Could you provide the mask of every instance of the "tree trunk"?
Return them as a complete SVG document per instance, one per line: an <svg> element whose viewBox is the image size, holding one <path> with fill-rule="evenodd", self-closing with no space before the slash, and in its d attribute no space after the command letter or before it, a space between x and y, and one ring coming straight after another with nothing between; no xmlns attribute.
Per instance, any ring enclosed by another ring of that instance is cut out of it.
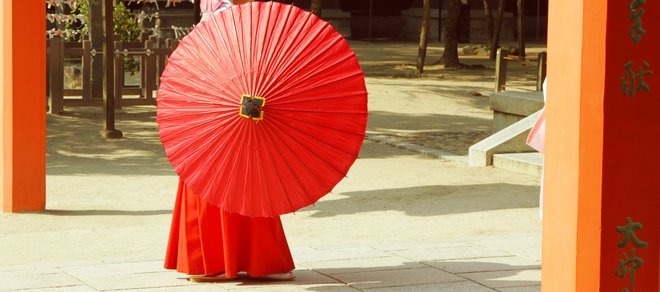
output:
<svg viewBox="0 0 660 292"><path fill-rule="evenodd" d="M310 11L317 16L321 17L321 0L312 0L311 2L311 6Z"/></svg>
<svg viewBox="0 0 660 292"><path fill-rule="evenodd" d="M494 22L493 18L492 11L489 4L489 0L483 0L484 7L484 11L485 23L487 29L488 35L488 40L492 40L493 35L494 31Z"/></svg>
<svg viewBox="0 0 660 292"><path fill-rule="evenodd" d="M444 52L441 61L445 66L447 68L460 66L458 55L458 25L460 13L460 0L447 0L447 16L444 23L445 30L444 45Z"/></svg>
<svg viewBox="0 0 660 292"><path fill-rule="evenodd" d="M193 4L193 10L194 16L193 21L194 24L198 24L200 22L201 18L201 0L195 0Z"/></svg>
<svg viewBox="0 0 660 292"><path fill-rule="evenodd" d="M495 59L497 50L499 46L499 42L501 27L502 25L505 6L505 0L500 0L498 8L498 14L495 25L495 29L491 42L490 60L494 60Z"/></svg>
<svg viewBox="0 0 660 292"><path fill-rule="evenodd" d="M103 17L102 13L103 5L102 0L89 0L89 20L90 30L89 28L91 45L98 53L103 46L104 39L102 23L103 25ZM103 94L103 57L101 54L97 54L92 57L91 70L91 98L102 98Z"/></svg>
<svg viewBox="0 0 660 292"><path fill-rule="evenodd" d="M114 0L102 0L102 24L104 37L103 50L103 65L104 69L103 84L103 95L104 123L103 128L100 132L103 138L112 139L117 139L122 138L122 132L116 129L115 128L115 109L114 90L121 90L121 88L114 88L114 70L113 66L114 60L114 21L113 17L114 9Z"/></svg>
<svg viewBox="0 0 660 292"><path fill-rule="evenodd" d="M417 64L416 75L420 77L423 72L425 60L428 42L428 37L430 14L431 7L430 2L432 0L423 0L423 17L420 32L420 39L418 55Z"/></svg>
<svg viewBox="0 0 660 292"><path fill-rule="evenodd" d="M524 25L524 5L523 0L517 0L518 22L517 24L518 28L518 41L519 45L518 50L518 56L522 58L526 57L525 56L525 35L524 30L525 32Z"/></svg>

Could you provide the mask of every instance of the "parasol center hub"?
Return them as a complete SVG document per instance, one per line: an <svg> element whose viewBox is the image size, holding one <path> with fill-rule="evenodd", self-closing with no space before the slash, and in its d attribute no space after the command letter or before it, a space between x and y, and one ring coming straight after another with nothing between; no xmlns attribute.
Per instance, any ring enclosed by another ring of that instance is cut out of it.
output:
<svg viewBox="0 0 660 292"><path fill-rule="evenodd" d="M250 94L243 94L241 97L241 106L239 115L242 117L252 119L256 121L262 120L264 115L263 108L265 104L266 99L262 97L249 95Z"/></svg>

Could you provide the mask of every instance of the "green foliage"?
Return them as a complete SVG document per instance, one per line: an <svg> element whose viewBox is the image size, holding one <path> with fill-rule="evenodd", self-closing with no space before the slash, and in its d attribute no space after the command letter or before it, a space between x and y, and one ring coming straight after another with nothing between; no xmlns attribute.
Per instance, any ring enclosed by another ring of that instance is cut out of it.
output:
<svg viewBox="0 0 660 292"><path fill-rule="evenodd" d="M136 20L134 16L128 8L121 2L120 2L115 5L114 10L114 27L115 33L119 35L121 41L130 42L139 40L138 39L141 31Z"/></svg>
<svg viewBox="0 0 660 292"><path fill-rule="evenodd" d="M137 22L134 16L121 1L115 5L113 17L114 19L114 28L115 34L118 34L121 41L128 42L137 41L141 32ZM139 70L140 62L135 58L131 56L124 57L124 70L129 72L132 76Z"/></svg>
<svg viewBox="0 0 660 292"><path fill-rule="evenodd" d="M82 41L84 37L90 35L90 9L89 0L78 0L76 5L68 16L65 22L65 28L62 34L66 41ZM138 40L141 31L135 18L131 11L120 1L115 4L113 16L115 34L119 35L120 40L126 42L133 42ZM124 58L124 64L125 70L129 72L133 75L138 71L140 65L139 60L130 56Z"/></svg>
<svg viewBox="0 0 660 292"><path fill-rule="evenodd" d="M135 18L131 11L120 1L115 4L113 16L115 34L119 35L121 41L130 42L137 41L141 32L141 31ZM90 9L89 0L78 0L78 5L74 7L66 22L66 29L77 30L78 37L70 37L81 40L81 36L85 36L89 35L90 29L89 19L90 13ZM76 21L80 19L80 23Z"/></svg>
<svg viewBox="0 0 660 292"><path fill-rule="evenodd" d="M78 0L78 5L74 11L73 10L72 14L77 14L82 15L84 19L84 23L80 29L80 34L84 36L90 35L89 34L90 28L88 24L89 22L90 9L88 0Z"/></svg>
<svg viewBox="0 0 660 292"><path fill-rule="evenodd" d="M67 17L65 23L64 29L62 35L65 41L82 41L83 36L89 35L89 27L87 24L89 20L89 4L88 0L79 0L77 6L71 7L73 8L70 14L66 15Z"/></svg>

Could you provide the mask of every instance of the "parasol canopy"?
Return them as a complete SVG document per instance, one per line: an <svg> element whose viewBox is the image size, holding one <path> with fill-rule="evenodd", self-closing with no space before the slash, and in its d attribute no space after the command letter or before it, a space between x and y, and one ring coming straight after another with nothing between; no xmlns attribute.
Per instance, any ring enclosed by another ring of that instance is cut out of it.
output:
<svg viewBox="0 0 660 292"><path fill-rule="evenodd" d="M330 191L344 177L357 157L365 135L367 116L367 94L363 75L355 55L346 42L331 26L314 15L293 6L274 2L251 2L214 14L185 37L171 56L162 76L157 100L158 104L157 118L161 140L167 155L180 177L198 195L210 203L233 213L256 217L269 217L291 212L315 202Z"/></svg>

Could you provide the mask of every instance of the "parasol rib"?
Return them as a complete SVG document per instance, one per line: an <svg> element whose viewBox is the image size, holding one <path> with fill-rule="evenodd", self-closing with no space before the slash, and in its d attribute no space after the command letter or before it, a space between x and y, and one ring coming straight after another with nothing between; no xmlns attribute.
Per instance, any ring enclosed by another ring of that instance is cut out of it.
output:
<svg viewBox="0 0 660 292"><path fill-rule="evenodd" d="M341 170L318 155L317 151L313 151L308 147L302 143L299 143L301 146L318 158L318 160L325 162L329 166L342 176L346 175L345 174L345 170ZM336 149L334 146L313 136L303 132L298 129L291 127L289 127L291 129L302 134L303 135L313 139L318 142L324 145L328 146L332 149ZM350 158L355 159L357 155L352 154L342 151L339 152L343 154L347 154ZM298 141L298 139L293 138L291 135L287 134L293 141ZM279 121L279 122L288 127L286 123Z"/></svg>
<svg viewBox="0 0 660 292"><path fill-rule="evenodd" d="M278 103L280 99L284 99L292 96L296 96L302 93L320 89L325 86L339 85L340 87L343 83L353 80L351 79L361 78L364 76L359 73L355 73L352 75L348 75L327 77L326 79L322 81L306 79L300 78L306 82L301 84L300 88L295 88L294 85L283 88L278 91L269 93L265 96L276 96L272 102ZM364 90L363 94L366 94L366 90ZM318 101L322 98L317 98Z"/></svg>
<svg viewBox="0 0 660 292"><path fill-rule="evenodd" d="M188 61L182 65L173 67L176 69L180 68L186 70L190 70L191 63L194 64L195 62L199 63L202 47L199 43L198 38L203 42L206 49L210 50L214 59L219 66L225 68L221 71L228 72L227 68L221 60L219 56L215 53L213 48L198 30L193 31L193 32L197 38L191 38L192 45L187 43L189 42L184 42L178 46L180 46L189 52L187 55L181 51L175 50L176 54L171 57L172 62L176 63L178 58L183 58L184 61ZM212 72L214 76L212 76L211 80L222 80L225 75L209 66L208 62L203 62L197 66L195 66L197 71L200 68L206 68ZM208 29L207 25L199 28L199 30ZM185 75L176 75L180 78L185 78ZM201 73L194 76L200 77ZM229 79L235 83L235 79ZM194 44L194 50L192 46Z"/></svg>
<svg viewBox="0 0 660 292"><path fill-rule="evenodd" d="M305 195L309 202L315 202L309 195L309 191L305 189L304 184L301 183L298 176L294 174L297 173L292 169L288 163L284 163L285 168L287 169L293 178L296 182L296 186L300 187L302 193ZM283 160L286 161L284 158L285 157L281 149L277 147L278 143L275 143L275 140L272 135L271 136L272 131L264 131L271 144L273 149L275 149ZM288 197L285 196L289 205L294 205L290 201ZM289 148L284 145L286 149L292 154L294 153ZM283 182L279 182L284 186L285 185ZM291 155L294 156L296 155Z"/></svg>
<svg viewBox="0 0 660 292"><path fill-rule="evenodd" d="M230 60L236 60L236 56L233 55L233 51L229 44L229 40L223 37L223 30L219 26L217 21L217 17L210 18L213 23L216 30L217 36L219 37L224 50L228 55L227 63L231 64L233 68L233 71L238 73L243 72L238 68L237 68L235 63ZM243 89L247 89L247 83L242 83ZM223 20L223 26L226 32L227 27ZM216 57L220 60L220 58L216 53ZM227 10L233 11L233 9L229 9ZM206 44L210 47L210 44ZM232 72L232 71L225 71L228 72ZM220 63L224 63L219 61L218 61ZM226 13L226 11L222 13ZM232 19L233 21L233 16Z"/></svg>
<svg viewBox="0 0 660 292"><path fill-rule="evenodd" d="M295 121L328 129L348 134L355 135L361 137L365 137L365 134L362 127L359 130L351 131L345 129L329 126L332 124L326 123L327 124L321 123L316 123L305 119L292 117L288 117L286 118L292 121ZM271 111L269 111L269 115L278 114ZM365 116L367 115L366 113Z"/></svg>
<svg viewBox="0 0 660 292"><path fill-rule="evenodd" d="M279 134L275 136L280 139L281 142L283 142L281 136L285 136L290 138L292 142L293 141L315 157L318 158L316 154L305 145L304 145L297 140L292 138L290 134L286 133L283 133L283 131L277 131L275 127L270 127L270 123L266 125L275 133L277 132ZM298 156L294 156L306 169L325 189L326 193L330 191L332 188L328 186L324 180L320 178L317 172L308 167L307 164L302 161ZM288 143L283 143L281 144L292 152L293 152L289 147Z"/></svg>
<svg viewBox="0 0 660 292"><path fill-rule="evenodd" d="M274 67L273 61L277 62L279 60L284 59L288 59L282 56L282 52L288 52L291 46L287 45L274 45L273 41L279 40L278 36L281 35L281 31L271 30L271 34L269 46L275 48L275 50L269 50L269 54L266 59L267 61L264 66L262 72L272 72ZM286 18L279 17L279 12L275 19L277 21L276 24L280 23L287 24L291 18L291 9L286 10ZM256 95L257 94L266 95L262 93L262 87L255 87L254 91ZM264 74L260 74L262 80L268 80L271 75L266 73ZM267 88L267 84L262 83L264 88ZM273 5L272 3L269 5Z"/></svg>
<svg viewBox="0 0 660 292"><path fill-rule="evenodd" d="M270 80L270 83L264 84L264 89L271 87L274 80L278 80L273 76L280 76L289 67L283 64L287 64L286 60L291 59L299 59L302 52L301 48L303 48L306 46L301 45L303 41L309 42L317 36L297 35L291 42L285 42L285 46L282 46L282 51L288 53L292 52L294 54L287 55L286 57L279 55L274 58L276 62L267 68L267 72L270 72L271 74L262 76L264 80ZM290 35L294 28L293 26L284 37L280 34L278 39L285 40L289 40L288 36ZM309 15L305 19L305 24L310 19ZM260 92L261 88L258 89ZM288 62L289 64L292 62ZM267 93L264 94L268 95Z"/></svg>

